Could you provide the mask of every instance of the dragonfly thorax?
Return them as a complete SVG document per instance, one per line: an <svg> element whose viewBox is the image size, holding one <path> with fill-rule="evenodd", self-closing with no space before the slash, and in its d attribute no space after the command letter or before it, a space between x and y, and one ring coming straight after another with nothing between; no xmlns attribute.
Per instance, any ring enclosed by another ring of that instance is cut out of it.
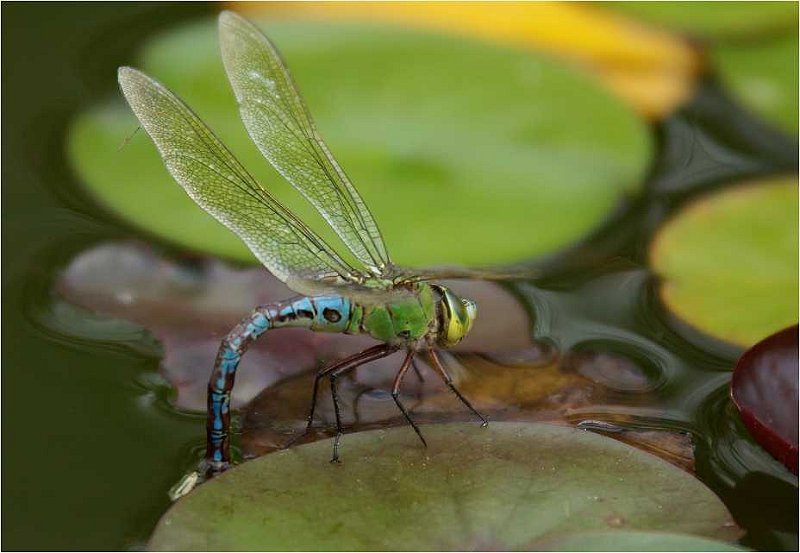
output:
<svg viewBox="0 0 800 553"><path fill-rule="evenodd" d="M414 293L392 302L378 305L364 306L355 305L351 317L358 320L351 320L348 332L364 332L376 339L391 344L404 345L413 348L416 343L420 348L435 345L448 348L456 345L468 334L476 317L477 309L474 302L460 297L444 286L422 283L415 285Z"/></svg>

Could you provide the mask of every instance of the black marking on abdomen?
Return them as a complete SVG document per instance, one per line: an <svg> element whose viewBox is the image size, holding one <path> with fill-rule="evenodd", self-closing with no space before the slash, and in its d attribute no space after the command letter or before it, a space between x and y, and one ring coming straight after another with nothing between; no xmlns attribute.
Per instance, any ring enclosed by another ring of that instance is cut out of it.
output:
<svg viewBox="0 0 800 553"><path fill-rule="evenodd" d="M284 323L288 321L292 321L297 319L297 315L292 310L284 314L278 313L275 318L275 323Z"/></svg>
<svg viewBox="0 0 800 553"><path fill-rule="evenodd" d="M326 307L323 311L323 317L328 321L334 323L341 321L341 314L338 310L331 308Z"/></svg>

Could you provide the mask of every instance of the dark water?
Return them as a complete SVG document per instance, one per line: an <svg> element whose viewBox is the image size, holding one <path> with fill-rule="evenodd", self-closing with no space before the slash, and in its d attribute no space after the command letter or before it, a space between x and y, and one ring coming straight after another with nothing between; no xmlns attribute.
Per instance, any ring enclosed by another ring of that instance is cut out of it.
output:
<svg viewBox="0 0 800 553"><path fill-rule="evenodd" d="M121 340L113 343L67 341L40 325L50 307L52 282L59 267L87 246L110 237L126 235L128 231L104 218L76 193L78 186L65 160L64 143L70 117L115 90L115 67L131 60L133 52L151 32L210 9L198 4L32 4L3 4L3 59L2 278L3 368L2 427L4 439L2 517L3 549L124 549L143 542L168 502L165 490L177 479L186 444L197 438L199 419L170 410L164 396L147 384L147 377L158 369L158 352L136 353Z"/></svg>
<svg viewBox="0 0 800 553"><path fill-rule="evenodd" d="M79 253L99 242L141 235L103 214L83 196L64 158L64 139L71 116L115 91L114 68L131 60L133 52L150 35L181 20L210 12L209 5L113 4L4 4L3 32L3 299L3 543L3 549L119 549L140 547L169 503L165 492L177 481L203 439L202 416L177 411L170 404L170 389L157 374L162 351L147 331L128 323L104 328L108 340L68 338L46 322L54 317L53 282L60 270ZM645 194L621 207L609 223L575 249L546 260L547 276L535 284L515 283L508 287L536 315L534 333L563 349L610 349L648 364L667 381L660 389L660 416L633 416L641 427L672 428L694 433L697 475L721 496L747 534L742 543L760 549L797 549L797 480L750 440L727 397L729 370L741 351L681 326L658 306L655 281L645 268L648 238L662 220L695 194L744 177L796 171L797 145L742 113L709 79L693 103L655 129L660 142ZM92 319L84 315L73 320L91 335Z"/></svg>

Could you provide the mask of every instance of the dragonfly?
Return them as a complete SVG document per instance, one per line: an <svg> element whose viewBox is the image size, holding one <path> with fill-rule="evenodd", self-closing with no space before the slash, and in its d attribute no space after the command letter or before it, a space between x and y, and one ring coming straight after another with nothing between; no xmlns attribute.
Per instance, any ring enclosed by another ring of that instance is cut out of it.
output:
<svg viewBox="0 0 800 553"><path fill-rule="evenodd" d="M131 67L119 67L118 80L123 94L142 126L154 142L169 173L199 206L236 234L270 272L301 296L257 307L228 333L221 343L208 384L205 463L210 476L230 468L231 396L238 364L250 345L267 331L295 326L321 332L371 335L379 344L323 367L315 376L305 432L312 428L320 382L327 378L333 400L336 428L331 462L340 462L339 449L343 431L336 379L360 366L401 351L406 353L393 381L391 397L424 446L425 439L400 398L401 384L417 355L427 355L431 366L455 395L486 426L488 422L459 391L436 351L454 347L470 332L477 315L477 305L435 280L476 277L472 270L410 270L393 264L373 215L321 137L294 82L275 46L255 25L229 10L219 16L219 37L225 70L239 107L240 116L249 135L268 162L313 205L353 256L349 262L259 183L188 106L161 83Z"/></svg>

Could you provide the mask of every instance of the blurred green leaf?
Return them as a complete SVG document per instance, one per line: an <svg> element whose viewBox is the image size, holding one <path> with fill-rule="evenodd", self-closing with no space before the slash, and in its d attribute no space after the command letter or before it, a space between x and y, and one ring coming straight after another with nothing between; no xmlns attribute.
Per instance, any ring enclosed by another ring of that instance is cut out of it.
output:
<svg viewBox="0 0 800 553"><path fill-rule="evenodd" d="M647 128L630 110L587 77L544 56L467 39L429 34L397 28L335 23L272 23L264 26L285 57L328 143L374 212L394 261L405 264L477 264L513 261L556 250L583 236L606 217L624 193L638 188L652 148ZM168 176L148 138L140 132L119 152L119 146L138 124L120 99L86 113L75 122L68 147L75 169L99 201L140 228L190 248L248 261L254 259L237 238L194 205ZM221 66L214 24L204 23L179 29L152 42L145 52L140 67L175 90L204 118L260 181L326 237L332 235L309 206L270 168L246 136Z"/></svg>
<svg viewBox="0 0 800 553"><path fill-rule="evenodd" d="M668 2L621 2L610 4L613 8L645 22L661 25L699 37L711 39L732 39L781 34L796 35L798 7L796 2L745 1L741 2L720 1Z"/></svg>
<svg viewBox="0 0 800 553"><path fill-rule="evenodd" d="M798 286L798 213L797 176L791 176L725 189L697 200L684 209L662 227L652 243L650 255L653 267L663 279L661 293L664 303L679 317L694 326L721 339L743 345L750 345L777 330L797 322Z"/></svg>
<svg viewBox="0 0 800 553"><path fill-rule="evenodd" d="M530 550L539 551L629 551L633 552L648 551L748 551L748 549L740 547L727 543L691 535L660 532L633 532L617 531L615 532L587 532L564 536L547 542L532 545Z"/></svg>
<svg viewBox="0 0 800 553"><path fill-rule="evenodd" d="M330 439L267 455L241 465L202 485L173 506L160 521L148 547L157 550L499 550L525 548L534 541L582 530L666 530L728 540L739 534L720 500L696 479L660 459L600 435L563 427L525 423L491 423L487 429L473 423L422 426L430 447L423 449L409 427L344 435L342 464L330 464Z"/></svg>
<svg viewBox="0 0 800 553"><path fill-rule="evenodd" d="M712 48L710 52L711 63L723 84L739 101L787 133L796 136L798 125L798 40L796 32L785 36L772 39L742 44L723 44ZM795 28L798 21L795 14Z"/></svg>

